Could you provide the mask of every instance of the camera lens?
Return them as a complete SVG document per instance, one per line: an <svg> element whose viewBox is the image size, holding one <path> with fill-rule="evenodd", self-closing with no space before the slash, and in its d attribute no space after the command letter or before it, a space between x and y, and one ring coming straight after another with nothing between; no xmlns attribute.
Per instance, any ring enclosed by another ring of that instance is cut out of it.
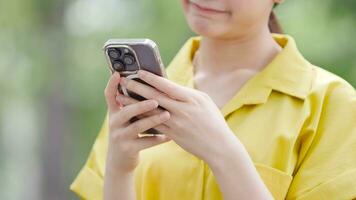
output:
<svg viewBox="0 0 356 200"><path fill-rule="evenodd" d="M120 71L124 70L124 66L125 68L124 64L120 61L116 61L113 63L113 67L115 71Z"/></svg>
<svg viewBox="0 0 356 200"><path fill-rule="evenodd" d="M119 58L121 54L120 50L112 48L112 50L111 48L108 52L109 56L113 59L118 59Z"/></svg>
<svg viewBox="0 0 356 200"><path fill-rule="evenodd" d="M135 60L135 58L130 54L125 54L123 59L125 64L130 65L134 64Z"/></svg>

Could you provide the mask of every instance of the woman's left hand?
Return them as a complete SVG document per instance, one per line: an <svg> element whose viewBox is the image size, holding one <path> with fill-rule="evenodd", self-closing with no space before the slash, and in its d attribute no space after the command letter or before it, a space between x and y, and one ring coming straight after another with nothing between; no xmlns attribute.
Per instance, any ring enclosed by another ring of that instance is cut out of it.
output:
<svg viewBox="0 0 356 200"><path fill-rule="evenodd" d="M209 96L205 93L194 89L185 87L159 76L144 70L140 70L138 74L141 79L154 87L151 87L134 80L122 78L120 84L126 85L127 89L136 93L148 99L154 99L158 101L160 106L169 111L170 115L170 119L155 128L165 134L176 142L180 147L209 163L214 162L226 154L226 148L235 148L239 141L228 126L224 118L219 109Z"/></svg>

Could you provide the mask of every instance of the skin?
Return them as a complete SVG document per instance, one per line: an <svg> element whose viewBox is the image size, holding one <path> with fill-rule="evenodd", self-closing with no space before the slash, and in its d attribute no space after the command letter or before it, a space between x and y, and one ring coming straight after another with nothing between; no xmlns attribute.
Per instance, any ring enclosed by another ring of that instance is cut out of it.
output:
<svg viewBox="0 0 356 200"><path fill-rule="evenodd" d="M260 70L280 51L280 47L272 38L267 25L270 12L274 3L282 3L278 0L198 0L194 2L202 6L217 10L216 12L202 12L186 0L181 0L184 13L189 25L193 31L202 36L200 46L194 57L196 89L184 87L164 78L142 70L139 71L140 78L154 87L149 87L136 81L127 79L115 73L110 77L105 92L109 115L109 144L104 181L104 199L136 199L134 188L134 170L139 162L139 151L172 140L184 149L205 161L212 170L216 178L224 199L274 199L259 176L244 146L229 128L219 109L248 79ZM130 90L148 99L142 102L124 96L117 91L117 84L123 84ZM164 133L164 136L144 137L139 137L137 133L141 133L153 127ZM239 80L234 88L226 84L225 79L232 80ZM218 95L217 88L229 88L226 93ZM140 120L130 124L127 120L136 115ZM214 80L215 85L208 85L208 80ZM168 111L157 108L157 103ZM216 148L222 146L226 148Z"/></svg>

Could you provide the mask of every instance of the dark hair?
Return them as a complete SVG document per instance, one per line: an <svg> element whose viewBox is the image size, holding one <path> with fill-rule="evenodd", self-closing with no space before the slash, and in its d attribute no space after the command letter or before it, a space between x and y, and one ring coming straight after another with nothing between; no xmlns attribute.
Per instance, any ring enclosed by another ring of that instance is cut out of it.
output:
<svg viewBox="0 0 356 200"><path fill-rule="evenodd" d="M284 32L276 16L276 15L273 10L272 10L270 14L268 25L270 32L274 33L278 33L283 34ZM279 4L275 3L273 7L273 9Z"/></svg>

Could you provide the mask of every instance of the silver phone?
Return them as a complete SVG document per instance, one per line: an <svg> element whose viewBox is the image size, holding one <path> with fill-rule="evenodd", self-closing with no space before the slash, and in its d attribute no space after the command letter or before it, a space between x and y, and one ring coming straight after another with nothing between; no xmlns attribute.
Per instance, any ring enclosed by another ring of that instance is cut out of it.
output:
<svg viewBox="0 0 356 200"><path fill-rule="evenodd" d="M109 39L104 45L103 49L108 63L110 72L113 73L116 71L120 73L121 76L134 80L152 87L152 86L147 83L139 78L137 74L138 70L141 69L146 70L159 76L167 78L163 62L159 52L158 47L155 42L149 39ZM147 99L145 98L131 91L130 91L120 84L119 83L118 88L119 92L125 95L133 98L140 101ZM163 134L153 128L141 134ZM137 116L130 119L130 123L138 120ZM159 108L164 109L163 107L159 106Z"/></svg>

